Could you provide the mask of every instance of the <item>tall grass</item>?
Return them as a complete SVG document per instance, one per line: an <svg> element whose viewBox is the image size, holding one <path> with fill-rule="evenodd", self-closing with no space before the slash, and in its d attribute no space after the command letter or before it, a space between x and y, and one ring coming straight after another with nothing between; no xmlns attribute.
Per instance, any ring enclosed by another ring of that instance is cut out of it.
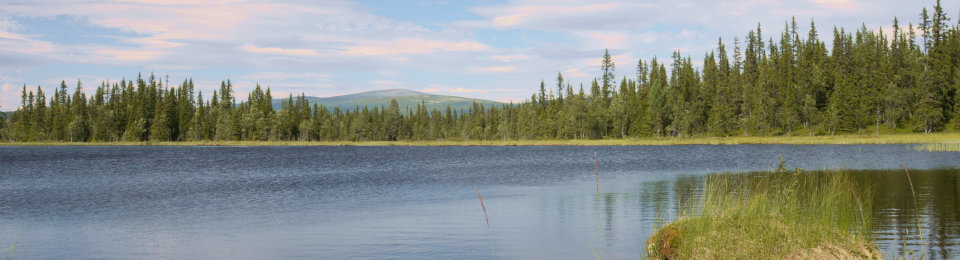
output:
<svg viewBox="0 0 960 260"><path fill-rule="evenodd" d="M764 258L771 259L796 258L880 258L879 254L871 242L870 234L872 201L870 187L858 187L849 174L843 171L807 171L797 170L786 172L779 169L774 172L739 174L715 174L707 177L704 191L697 204L693 206L693 212L661 228L648 240L647 253L653 259L688 259L692 258L715 259Z"/></svg>
<svg viewBox="0 0 960 260"><path fill-rule="evenodd" d="M917 229L921 244L921 251L920 258L922 259L925 255L925 244L922 229L919 206L919 201L911 178L908 169L905 165L905 163L901 163L905 171L906 176L910 187L913 200L915 218L917 222Z"/></svg>
<svg viewBox="0 0 960 260"><path fill-rule="evenodd" d="M7 251L7 256L3 258L6 260L12 260L13 258L14 252L16 248L17 244L17 240L19 240L19 234L14 241L14 242L12 246L8 248L0 250L0 253Z"/></svg>
<svg viewBox="0 0 960 260"><path fill-rule="evenodd" d="M936 143L932 144L927 144L917 145L913 148L918 151L937 152L955 152L960 151L960 143Z"/></svg>

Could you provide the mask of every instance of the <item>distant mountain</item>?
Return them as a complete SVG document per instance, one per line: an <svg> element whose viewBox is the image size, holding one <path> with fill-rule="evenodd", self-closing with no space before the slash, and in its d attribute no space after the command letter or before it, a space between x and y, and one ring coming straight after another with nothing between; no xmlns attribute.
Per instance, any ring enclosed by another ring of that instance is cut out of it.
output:
<svg viewBox="0 0 960 260"><path fill-rule="evenodd" d="M371 91L325 98L308 96L306 98L311 105L315 103L324 105L329 109L340 108L341 111L351 111L357 108L369 107L371 109L374 107L385 107L389 105L391 99L396 99L402 112L406 112L408 108L413 109L421 102L425 102L428 110L437 109L443 112L448 105L456 111L470 109L474 101L488 107L492 105L499 106L504 103L488 100L467 98L463 97L430 94L406 89L389 89L383 90ZM282 106L282 102L288 98L273 99L272 103L274 110L280 110Z"/></svg>

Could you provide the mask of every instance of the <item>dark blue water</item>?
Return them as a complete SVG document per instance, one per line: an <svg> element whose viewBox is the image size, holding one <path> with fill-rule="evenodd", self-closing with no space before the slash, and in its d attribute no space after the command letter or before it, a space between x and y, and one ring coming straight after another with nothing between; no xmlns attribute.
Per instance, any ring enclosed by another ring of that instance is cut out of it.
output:
<svg viewBox="0 0 960 260"><path fill-rule="evenodd" d="M705 174L720 171L773 170L783 154L789 168L822 169L900 169L901 162L914 169L960 168L960 152L918 152L904 145L822 146L762 145L695 146L563 147L0 147L0 249L16 244L14 257L25 259L95 258L100 259L265 259L288 258L323 259L489 259L493 255L500 259L590 259L601 246L610 259L639 258L644 250L644 243L657 223L676 217L679 197L695 192ZM957 257L958 232L929 230L927 243L939 239L942 249L929 249L932 256ZM880 243L888 253L912 248L915 238L889 227ZM596 196L593 154L599 154L600 197ZM482 193L489 220L488 228L474 188ZM939 221L933 213L925 222Z"/></svg>

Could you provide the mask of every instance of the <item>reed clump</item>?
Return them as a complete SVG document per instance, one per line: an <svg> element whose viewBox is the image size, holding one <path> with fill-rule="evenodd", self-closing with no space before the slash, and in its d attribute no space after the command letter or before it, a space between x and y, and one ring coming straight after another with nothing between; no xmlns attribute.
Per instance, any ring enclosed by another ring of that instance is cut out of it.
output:
<svg viewBox="0 0 960 260"><path fill-rule="evenodd" d="M8 248L0 250L0 253L2 253L6 252L8 254L2 259L8 260L12 260L13 258L14 252L17 246L17 240L19 240L19 235L18 235L12 246Z"/></svg>
<svg viewBox="0 0 960 260"><path fill-rule="evenodd" d="M877 259L881 257L870 236L871 204L871 187L858 186L846 171L804 171L799 169L788 171L779 170L772 172L737 174L726 173L710 175L706 178L704 192L691 208L692 213L662 227L648 240L646 250L650 259L739 259L748 258L777 259Z"/></svg>
<svg viewBox="0 0 960 260"><path fill-rule="evenodd" d="M960 143L936 143L934 144L925 144L917 145L913 148L918 151L937 152L956 152L960 151Z"/></svg>

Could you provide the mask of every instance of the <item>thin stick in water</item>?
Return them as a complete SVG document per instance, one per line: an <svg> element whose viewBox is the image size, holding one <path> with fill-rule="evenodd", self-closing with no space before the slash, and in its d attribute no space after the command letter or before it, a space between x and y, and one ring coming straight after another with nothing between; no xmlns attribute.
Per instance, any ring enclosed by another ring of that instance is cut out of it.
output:
<svg viewBox="0 0 960 260"><path fill-rule="evenodd" d="M596 190L599 197L599 180L598 161L598 154L599 153L595 152L595 164L596 182Z"/></svg>
<svg viewBox="0 0 960 260"><path fill-rule="evenodd" d="M480 200L481 206L483 210L486 223L489 229L489 221L485 207L482 197L479 192L477 188L475 188L475 191L477 195L479 200Z"/></svg>
<svg viewBox="0 0 960 260"><path fill-rule="evenodd" d="M605 248L603 238L603 224L601 215L601 211L599 206L600 202L599 183L598 155L598 152L595 152L595 160L596 192L596 202L598 206L597 209L598 219L599 225L598 225L601 236L600 237L600 246L601 244L600 251L601 249L600 256L596 259L606 259L605 254ZM593 249L591 246L591 252ZM595 256L596 258L596 254L594 251Z"/></svg>

